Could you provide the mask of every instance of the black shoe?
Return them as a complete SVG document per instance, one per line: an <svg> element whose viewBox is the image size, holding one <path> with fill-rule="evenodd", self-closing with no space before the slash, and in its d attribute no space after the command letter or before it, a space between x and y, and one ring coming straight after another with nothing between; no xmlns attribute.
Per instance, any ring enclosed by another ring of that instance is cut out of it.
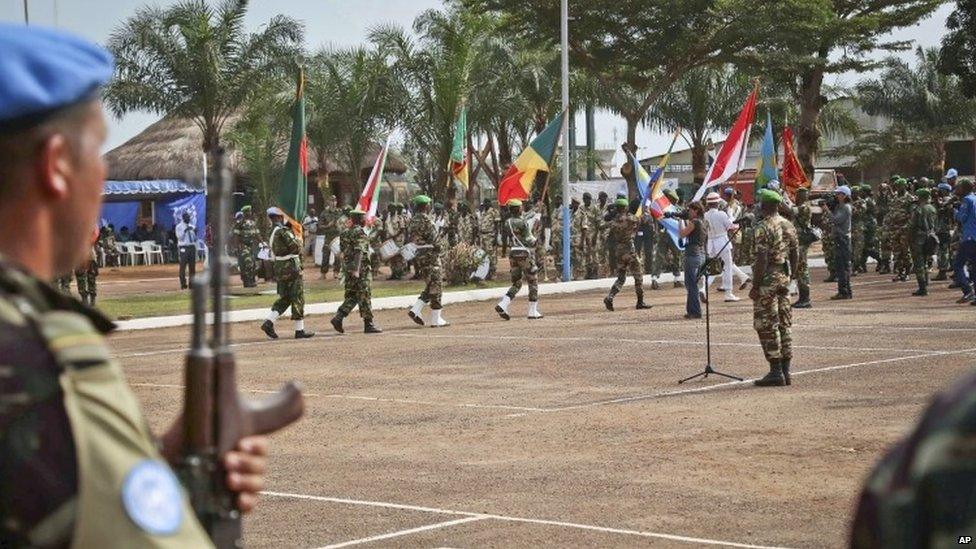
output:
<svg viewBox="0 0 976 549"><path fill-rule="evenodd" d="M604 298L603 302L605 306L608 311L614 311L613 301L613 297L608 296Z"/></svg>
<svg viewBox="0 0 976 549"><path fill-rule="evenodd" d="M673 287L676 288L683 288L684 286L683 282L678 280L675 280L673 284Z"/></svg>
<svg viewBox="0 0 976 549"><path fill-rule="evenodd" d="M781 387L786 385L781 366L780 361L770 361L770 372L762 378L754 381L754 385L758 387Z"/></svg>
<svg viewBox="0 0 976 549"><path fill-rule="evenodd" d="M799 300L791 306L794 309L811 309L812 305L810 301L801 299Z"/></svg>
<svg viewBox="0 0 976 549"><path fill-rule="evenodd" d="M498 313L500 317L507 321L510 320L510 316L500 305L496 305L495 308L496 312Z"/></svg>
<svg viewBox="0 0 976 549"><path fill-rule="evenodd" d="M948 286L948 289L960 289L961 287L959 284L954 281Z"/></svg>
<svg viewBox="0 0 976 549"><path fill-rule="evenodd" d="M646 304L643 299L644 298L640 298L637 302L636 307L637 310L642 310L651 309L653 305Z"/></svg>
<svg viewBox="0 0 976 549"><path fill-rule="evenodd" d="M698 314L700 315L685 314L683 319L690 320L697 320L702 318L702 315Z"/></svg>
<svg viewBox="0 0 976 549"><path fill-rule="evenodd" d="M791 386L791 374L790 376L791 359L782 359L781 362L781 369L784 380L786 386Z"/></svg>
<svg viewBox="0 0 976 549"><path fill-rule="evenodd" d="M850 294L843 293L839 293L829 298L831 299L829 300L848 300L853 298Z"/></svg>
<svg viewBox="0 0 976 549"><path fill-rule="evenodd" d="M303 330L297 330L295 333L295 339L306 339L311 338L315 336L315 332L310 332Z"/></svg>
<svg viewBox="0 0 976 549"><path fill-rule="evenodd" d="M334 329L340 334L344 334L343 323L343 318L337 315L332 318L330 322Z"/></svg>
<svg viewBox="0 0 976 549"><path fill-rule="evenodd" d="M923 288L919 288L914 292L910 295L917 297L922 296L927 296L928 294L927 289Z"/></svg>
<svg viewBox="0 0 976 549"><path fill-rule="evenodd" d="M651 289L654 290L659 290L660 288L659 282L655 279L653 279L651 283Z"/></svg>
<svg viewBox="0 0 976 549"><path fill-rule="evenodd" d="M365 321L364 324L364 333L369 334L376 334L383 333L383 330L378 327L371 321Z"/></svg>
<svg viewBox="0 0 976 549"><path fill-rule="evenodd" d="M274 324L269 320L265 320L261 327L262 331L271 339L278 339L278 336L274 329Z"/></svg>

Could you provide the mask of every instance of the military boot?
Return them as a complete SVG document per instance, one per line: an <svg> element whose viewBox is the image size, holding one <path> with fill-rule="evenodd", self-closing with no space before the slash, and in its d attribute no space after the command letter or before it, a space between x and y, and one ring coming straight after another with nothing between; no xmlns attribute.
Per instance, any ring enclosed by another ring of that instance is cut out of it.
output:
<svg viewBox="0 0 976 549"><path fill-rule="evenodd" d="M809 288L800 288L798 301L792 305L793 308L802 309L809 309L813 307L810 301L810 292Z"/></svg>
<svg viewBox="0 0 976 549"><path fill-rule="evenodd" d="M918 279L918 289L912 293L912 296L928 296L927 287L927 282L922 279Z"/></svg>
<svg viewBox="0 0 976 549"><path fill-rule="evenodd" d="M333 327L335 331L341 334L344 334L343 321L343 317L337 313L331 320L330 322Z"/></svg>
<svg viewBox="0 0 976 549"><path fill-rule="evenodd" d="M779 359L770 360L770 372L764 377L754 381L754 386L762 387L785 386L786 382L783 373L781 362Z"/></svg>
<svg viewBox="0 0 976 549"><path fill-rule="evenodd" d="M613 294L611 294L604 298L603 302L605 306L608 311L614 311L613 298Z"/></svg>
<svg viewBox="0 0 976 549"><path fill-rule="evenodd" d="M271 339L278 339L278 336L274 328L274 323L270 320L265 320L261 327L262 331Z"/></svg>
<svg viewBox="0 0 976 549"><path fill-rule="evenodd" d="M309 332L303 329L301 330L295 330L295 339L306 339L311 338L315 336L315 332Z"/></svg>
<svg viewBox="0 0 976 549"><path fill-rule="evenodd" d="M651 289L654 290L658 290L660 289L660 285L657 279L652 279L651 285Z"/></svg>
<svg viewBox="0 0 976 549"><path fill-rule="evenodd" d="M781 369L783 376L786 387L791 385L791 374L790 376L791 359L781 359Z"/></svg>
<svg viewBox="0 0 976 549"><path fill-rule="evenodd" d="M880 267L878 271L879 274L890 274L891 270L890 261L881 261L883 262L879 262Z"/></svg>
<svg viewBox="0 0 976 549"><path fill-rule="evenodd" d="M638 297L636 307L637 310L643 310L652 308L652 305L646 304L644 300L644 296L642 295Z"/></svg>
<svg viewBox="0 0 976 549"><path fill-rule="evenodd" d="M372 320L364 321L364 333L369 334L376 334L383 333L383 330L376 326Z"/></svg>

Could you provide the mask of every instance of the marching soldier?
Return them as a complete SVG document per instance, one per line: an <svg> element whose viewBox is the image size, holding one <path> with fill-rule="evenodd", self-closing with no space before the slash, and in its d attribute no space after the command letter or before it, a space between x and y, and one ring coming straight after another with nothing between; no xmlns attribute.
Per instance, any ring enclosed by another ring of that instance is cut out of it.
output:
<svg viewBox="0 0 976 549"><path fill-rule="evenodd" d="M317 234L323 236L322 262L320 268L320 272L323 277L328 273L330 264L333 264L333 277L337 278L340 268L338 258L333 257L331 246L332 241L339 235L343 227L339 221L343 216L343 212L337 205L336 197L330 193L327 199L327 204L319 216L317 227Z"/></svg>
<svg viewBox="0 0 976 549"><path fill-rule="evenodd" d="M235 223L233 233L238 245L237 256L241 279L245 288L252 288L257 286L256 279L256 271L255 250L259 242L260 232L252 215L252 207L248 205L243 207L240 212L241 216Z"/></svg>
<svg viewBox="0 0 976 549"><path fill-rule="evenodd" d="M915 192L919 202L913 212L910 227L912 238L912 252L913 266L917 282L919 288L911 295L916 296L928 296L927 288L929 281L929 261L931 257L931 251L928 246L930 236L934 236L936 232L937 212L934 206L930 203L931 191L926 188L920 188Z"/></svg>
<svg viewBox="0 0 976 549"><path fill-rule="evenodd" d="M274 272L277 283L277 292L278 296L261 328L270 339L279 338L274 328L275 321L291 307L291 317L295 322L295 339L312 338L315 334L304 329L304 292L302 271L301 242L298 237L285 222L285 213L275 206L266 210L273 227L269 240L274 263Z"/></svg>
<svg viewBox="0 0 976 549"><path fill-rule="evenodd" d="M82 303L94 308L97 294L97 279L99 272L99 267L97 259L97 239L96 242L90 249L89 257L85 260L79 268L75 270L75 275L78 292Z"/></svg>
<svg viewBox="0 0 976 549"><path fill-rule="evenodd" d="M178 459L183 422L177 422L160 440L155 438L104 337L116 328L107 317L52 288L48 282L72 270L90 257L90 231L98 219L106 171L100 154L108 131L99 98L101 88L113 75L112 57L101 48L61 31L0 23L0 64L4 78L0 91L0 260L0 350L4 364L0 390L0 547L144 547L175 548L211 546L169 465ZM228 485L243 512L253 509L263 484L267 438L248 437L222 459Z"/></svg>
<svg viewBox="0 0 976 549"><path fill-rule="evenodd" d="M936 281L943 281L948 279L948 273L951 269L950 256L950 247L952 240L951 231L955 223L952 196L952 187L947 183L940 183L936 188L934 204L937 210L936 227L936 233L939 239L939 244L937 254L938 275L931 280Z"/></svg>
<svg viewBox="0 0 976 549"><path fill-rule="evenodd" d="M572 279L575 280L586 278L589 253L589 247L588 242L590 231L590 226L588 216L580 207L580 201L574 197L571 201L570 208L571 225L570 226Z"/></svg>
<svg viewBox="0 0 976 549"><path fill-rule="evenodd" d="M544 316L538 311L538 268L534 252L537 241L528 224L522 216L522 201L513 198L507 202L509 216L502 227L511 244L509 255L511 270L512 285L500 302L495 307L496 312L505 320L511 320L508 308L522 286L523 279L528 283L529 291L528 319L540 319Z"/></svg>
<svg viewBox="0 0 976 549"><path fill-rule="evenodd" d="M424 326L423 309L429 304L431 311L429 325L435 328L445 327L450 325L442 316L442 307L441 300L442 294L441 235L430 212L431 198L425 195L419 195L414 198L415 214L411 220L409 227L411 242L417 246L417 254L414 260L418 273L424 277L426 284L416 303L408 312L408 316L419 325Z"/></svg>
<svg viewBox="0 0 976 549"><path fill-rule="evenodd" d="M490 263L489 272L485 280L492 280L496 272L497 268L498 245L497 241L498 229L501 219L500 213L494 208L489 200L485 199L481 206L478 218L478 224L479 246L488 254Z"/></svg>
<svg viewBox="0 0 976 549"><path fill-rule="evenodd" d="M808 309L812 307L810 300L810 275L808 263L808 256L809 246L815 242L815 237L812 225L812 209L808 201L809 189L802 187L797 190L796 197L795 215L793 220L795 231L798 236L798 258L795 278L797 280L799 295L798 301L792 305L793 308Z"/></svg>
<svg viewBox="0 0 976 549"><path fill-rule="evenodd" d="M889 235L891 250L893 257L893 270L894 276L893 281L906 281L912 266L910 253L911 249L911 238L910 227L913 204L912 196L907 193L907 182L904 178L895 179L895 195L890 199L889 208L886 217L887 230Z"/></svg>
<svg viewBox="0 0 976 549"><path fill-rule="evenodd" d="M791 332L792 318L789 299L789 287L792 273L796 272L799 250L798 240L792 224L777 212L783 199L779 193L764 188L759 193L763 217L756 229L756 258L753 268L753 285L749 295L754 303L754 323L765 357L770 365L770 372L764 377L754 382L759 387L791 385L790 368L792 355Z"/></svg>
<svg viewBox="0 0 976 549"><path fill-rule="evenodd" d="M370 260L370 239L365 230L365 212L358 207L350 212L352 225L343 232L340 237L341 255L343 262L344 290L345 288L344 300L331 321L332 325L337 332L344 333L343 319L349 315L354 308L358 306L360 315L364 322L364 333L371 334L383 333L375 324L371 304L371 285L373 266Z"/></svg>
<svg viewBox="0 0 976 549"><path fill-rule="evenodd" d="M645 304L642 282L643 269L635 248L634 238L639 223L636 216L628 212L628 202L626 198L618 198L615 203L615 213L610 225L610 236L614 244L614 254L616 261L616 280L612 286L608 295L603 301L607 310L614 311L614 298L621 290L626 280L628 273L633 277L637 300L636 309L651 309L650 305Z"/></svg>

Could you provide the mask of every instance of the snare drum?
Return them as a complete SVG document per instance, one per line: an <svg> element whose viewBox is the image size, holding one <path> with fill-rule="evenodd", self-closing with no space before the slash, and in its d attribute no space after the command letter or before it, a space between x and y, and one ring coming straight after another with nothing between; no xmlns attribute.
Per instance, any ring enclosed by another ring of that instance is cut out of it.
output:
<svg viewBox="0 0 976 549"><path fill-rule="evenodd" d="M396 256L400 251L394 239L387 239L382 245L379 250L380 256L382 260L387 261Z"/></svg>
<svg viewBox="0 0 976 549"><path fill-rule="evenodd" d="M413 243L408 243L400 249L399 253L404 260L408 262L413 260L416 255L417 249L417 245Z"/></svg>
<svg viewBox="0 0 976 549"><path fill-rule="evenodd" d="M480 280L485 280L487 277L490 270L490 256L483 250L479 249L474 253L474 257L479 263L478 268L473 272L471 276Z"/></svg>
<svg viewBox="0 0 976 549"><path fill-rule="evenodd" d="M340 237L336 237L331 241L330 246L332 253L337 255L341 253Z"/></svg>

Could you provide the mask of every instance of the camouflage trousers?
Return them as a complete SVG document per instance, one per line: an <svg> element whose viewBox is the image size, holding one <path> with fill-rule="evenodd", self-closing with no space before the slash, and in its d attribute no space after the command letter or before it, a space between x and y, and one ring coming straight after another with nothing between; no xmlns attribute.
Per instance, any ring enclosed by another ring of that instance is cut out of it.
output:
<svg viewBox="0 0 976 549"><path fill-rule="evenodd" d="M64 276L60 277L56 280L58 288L61 292L69 296L71 292L70 288L71 278L71 274Z"/></svg>
<svg viewBox="0 0 976 549"><path fill-rule="evenodd" d="M593 262L594 268L598 277L606 276L609 272L608 257L605 234L598 234L592 246L593 252Z"/></svg>
<svg viewBox="0 0 976 549"><path fill-rule="evenodd" d="M852 250L853 264L852 266L853 272L859 272L861 269L861 259L864 255L865 249L865 235L863 230L852 231Z"/></svg>
<svg viewBox="0 0 976 549"><path fill-rule="evenodd" d="M440 258L431 254L431 259L420 260L416 261L416 266L418 271L425 280L426 284L424 289L421 293L419 299L429 304L432 310L438 310L442 309L441 299L442 297L442 270Z"/></svg>
<svg viewBox="0 0 976 549"><path fill-rule="evenodd" d="M294 320L302 320L304 317L304 308L305 300L302 276L284 280L279 278L277 282L277 292L278 298L272 306L272 310L281 315L291 307L291 318Z"/></svg>
<svg viewBox="0 0 976 549"><path fill-rule="evenodd" d="M908 230L904 228L897 228L894 234L891 242L894 265L894 272L900 275L908 275L912 270L911 252L912 240Z"/></svg>
<svg viewBox="0 0 976 549"><path fill-rule="evenodd" d="M681 268L681 253L674 244L669 235L664 234L659 236L656 245L656 251L651 273L653 278L658 278L662 272L666 271L671 273L677 281Z"/></svg>
<svg viewBox="0 0 976 549"><path fill-rule="evenodd" d="M797 280L798 288L802 291L810 291L811 280L808 259L809 246L801 245L799 247L797 270Z"/></svg>
<svg viewBox="0 0 976 549"><path fill-rule="evenodd" d="M821 242L822 244L822 248L828 272L830 276L836 276L834 265L835 265L835 247L833 239L827 232L825 232Z"/></svg>
<svg viewBox="0 0 976 549"><path fill-rule="evenodd" d="M759 287L759 297L754 303L754 328L758 335L765 357L769 361L784 359L788 360L792 358L792 343L791 334L792 316L789 298L789 278L785 272L774 272L769 274Z"/></svg>
<svg viewBox="0 0 976 549"><path fill-rule="evenodd" d="M639 300L644 298L643 283L643 266L639 257L634 254L626 254L617 258L616 271L616 279L610 290L609 296L612 298L618 294L622 289L628 274L632 276L634 280L635 292Z"/></svg>
<svg viewBox="0 0 976 549"><path fill-rule="evenodd" d="M949 271L951 268L950 251L952 238L949 233L939 233L938 237L940 241L937 253L937 264L939 271Z"/></svg>
<svg viewBox="0 0 976 549"><path fill-rule="evenodd" d="M538 271L535 258L531 257L523 259L510 259L512 285L506 294L510 299L514 299L521 288L524 280L528 285L528 301L533 302L538 301Z"/></svg>
<svg viewBox="0 0 976 549"><path fill-rule="evenodd" d="M489 259L489 271L486 279L493 279L497 271L498 251L494 233L481 233L481 248L488 253Z"/></svg>
<svg viewBox="0 0 976 549"><path fill-rule="evenodd" d="M83 297L88 296L94 298L97 294L97 271L94 267L87 269L80 269L75 271L76 282L79 295Z"/></svg>
<svg viewBox="0 0 976 549"><path fill-rule="evenodd" d="M882 264L890 264L892 256L892 229L889 225L882 228L879 243L880 260Z"/></svg>
<svg viewBox="0 0 976 549"><path fill-rule="evenodd" d="M741 245L735 244L733 250L733 262L737 265L750 265L754 263L755 257L755 230L752 226L741 230Z"/></svg>
<svg viewBox="0 0 976 549"><path fill-rule="evenodd" d="M244 246L238 250L237 257L238 265L242 282L245 287L254 287L256 284L256 265L255 258L250 247Z"/></svg>
<svg viewBox="0 0 976 549"><path fill-rule="evenodd" d="M588 262L588 252L581 243L577 241L573 241L571 244L571 260L572 276L573 280L578 280L586 277Z"/></svg>
<svg viewBox="0 0 976 549"><path fill-rule="evenodd" d="M371 307L371 282L372 276L370 272L361 272L359 277L353 277L346 274L344 281L344 300L337 311L337 315L344 318L350 314L354 308L358 306L360 315L363 320L369 322L373 321L373 313Z"/></svg>
<svg viewBox="0 0 976 549"><path fill-rule="evenodd" d="M932 257L926 257L924 252L925 242L925 237L913 239L911 251L913 267L913 271L919 283L928 282L929 268L929 263Z"/></svg>

